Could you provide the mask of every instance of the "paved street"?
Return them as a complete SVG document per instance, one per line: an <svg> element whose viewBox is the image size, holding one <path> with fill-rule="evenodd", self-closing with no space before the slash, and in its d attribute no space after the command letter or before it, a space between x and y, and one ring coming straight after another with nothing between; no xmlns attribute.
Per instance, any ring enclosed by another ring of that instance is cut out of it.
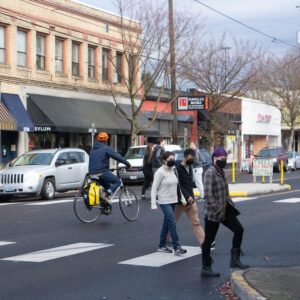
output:
<svg viewBox="0 0 300 300"><path fill-rule="evenodd" d="M185 216L179 221L178 230L182 245L187 246L188 252L186 256L174 259L174 254L159 254L155 253L162 221L162 212L151 212L149 201L141 202L140 217L135 223L128 223L122 216L117 203L113 207L113 215L103 216L95 224L84 224L77 220L73 212L72 197L67 195L48 202L35 199L23 199L8 203L0 204L0 270L1 274L0 289L0 299L203 299L208 300L223 299L218 290L219 286L230 278L229 255L232 234L222 226L216 240L216 248L213 252L215 262L214 269L221 272L221 277L217 279L205 279L200 278L201 260L200 250L191 228ZM245 229L243 249L245 253L243 260L253 267L263 267L298 266L300 259L299 219L300 211L300 171L285 174L287 184L292 185L292 190L276 194L245 198L235 198L238 208L242 213L240 219ZM244 174L236 181L247 182L252 177ZM278 180L280 174L276 174L274 179ZM137 192L141 186L133 187ZM198 208L202 213L202 202Z"/></svg>

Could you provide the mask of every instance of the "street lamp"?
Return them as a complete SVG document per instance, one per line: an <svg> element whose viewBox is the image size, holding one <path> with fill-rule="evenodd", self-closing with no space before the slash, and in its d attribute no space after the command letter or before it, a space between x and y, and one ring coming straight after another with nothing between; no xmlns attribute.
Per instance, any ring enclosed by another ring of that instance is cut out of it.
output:
<svg viewBox="0 0 300 300"><path fill-rule="evenodd" d="M92 148L93 150L94 139L95 133L96 135L97 130L94 123L93 122L91 128L89 128L89 132L91 133L92 143Z"/></svg>

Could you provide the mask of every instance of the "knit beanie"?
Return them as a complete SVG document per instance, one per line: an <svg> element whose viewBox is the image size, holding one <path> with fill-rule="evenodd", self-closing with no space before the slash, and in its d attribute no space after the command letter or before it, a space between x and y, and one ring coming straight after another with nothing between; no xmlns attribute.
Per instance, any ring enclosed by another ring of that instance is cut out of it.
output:
<svg viewBox="0 0 300 300"><path fill-rule="evenodd" d="M228 156L228 155L227 151L223 148L216 148L213 153L212 156L212 158L222 156Z"/></svg>

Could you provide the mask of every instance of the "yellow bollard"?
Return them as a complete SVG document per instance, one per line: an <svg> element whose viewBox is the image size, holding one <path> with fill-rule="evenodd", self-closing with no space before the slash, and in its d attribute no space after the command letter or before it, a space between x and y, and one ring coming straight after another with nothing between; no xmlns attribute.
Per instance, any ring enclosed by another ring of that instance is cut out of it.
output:
<svg viewBox="0 0 300 300"><path fill-rule="evenodd" d="M262 182L265 183L265 176L262 176Z"/></svg>
<svg viewBox="0 0 300 300"><path fill-rule="evenodd" d="M281 165L281 182L282 186L284 184L283 181L284 183L283 172L283 163L282 159L280 163Z"/></svg>
<svg viewBox="0 0 300 300"><path fill-rule="evenodd" d="M232 166L232 183L235 183L235 162L233 159Z"/></svg>

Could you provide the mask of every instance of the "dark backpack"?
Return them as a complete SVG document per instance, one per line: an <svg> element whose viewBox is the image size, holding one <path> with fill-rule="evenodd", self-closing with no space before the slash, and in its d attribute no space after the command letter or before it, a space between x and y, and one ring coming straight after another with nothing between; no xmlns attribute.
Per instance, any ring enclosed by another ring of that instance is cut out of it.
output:
<svg viewBox="0 0 300 300"><path fill-rule="evenodd" d="M162 155L164 151L164 149L160 146L156 146L154 149L152 156L152 167L155 168L159 168L162 164Z"/></svg>

